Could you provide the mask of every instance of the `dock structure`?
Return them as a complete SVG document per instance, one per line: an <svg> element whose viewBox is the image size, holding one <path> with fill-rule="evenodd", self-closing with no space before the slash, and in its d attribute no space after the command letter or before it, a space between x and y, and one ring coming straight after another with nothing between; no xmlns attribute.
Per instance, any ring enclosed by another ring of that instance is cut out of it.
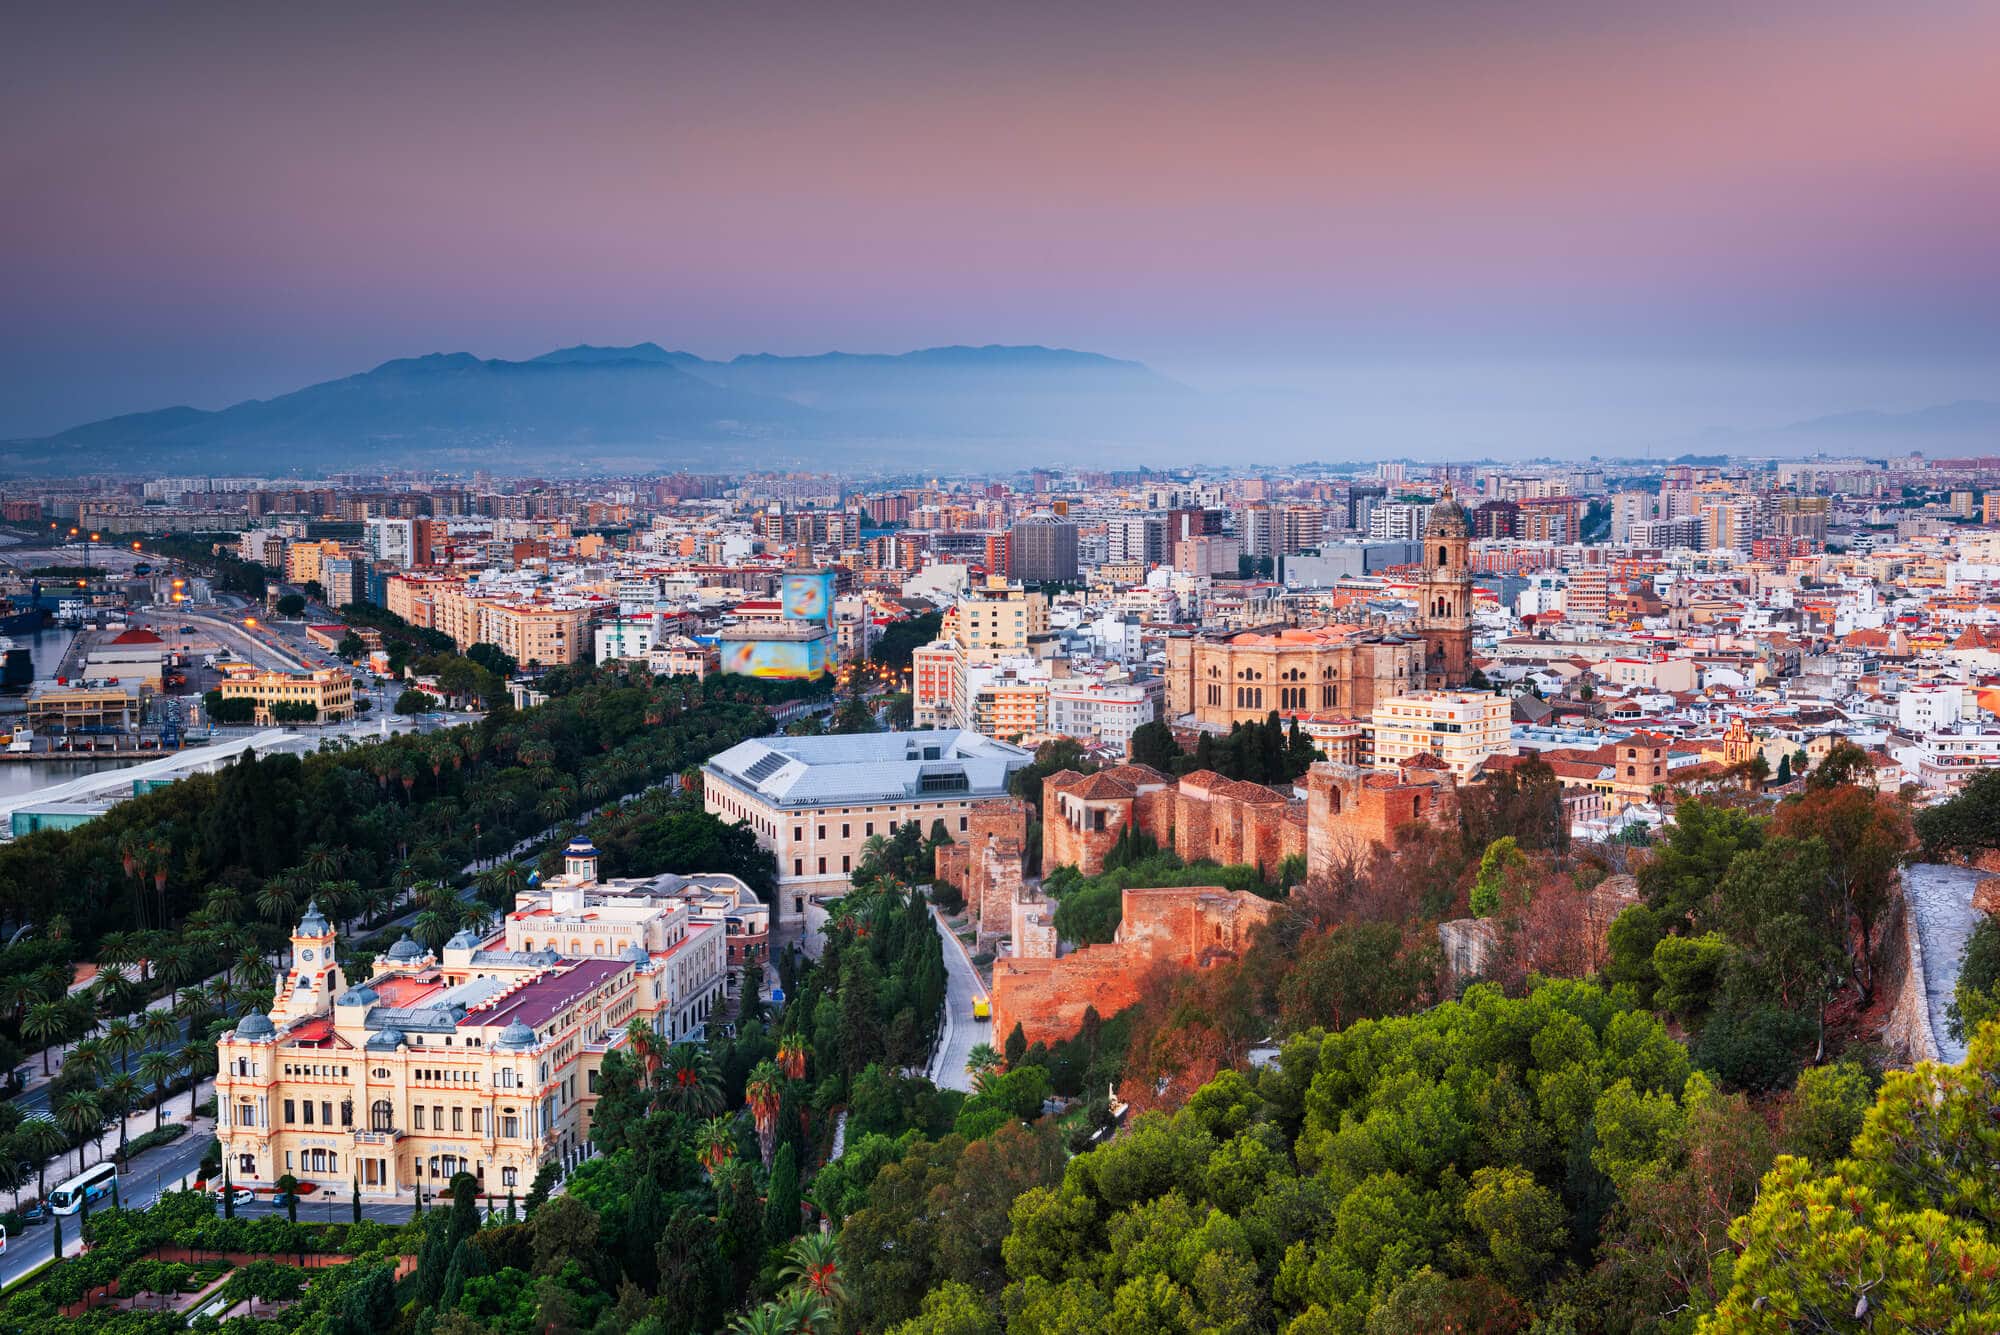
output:
<svg viewBox="0 0 2000 1335"><path fill-rule="evenodd" d="M319 747L322 737L273 729L219 743L187 749L129 766L103 770L31 792L0 796L0 837L13 838L45 828L69 828L93 818L122 800L174 782L190 774L215 772L247 753L307 753Z"/></svg>

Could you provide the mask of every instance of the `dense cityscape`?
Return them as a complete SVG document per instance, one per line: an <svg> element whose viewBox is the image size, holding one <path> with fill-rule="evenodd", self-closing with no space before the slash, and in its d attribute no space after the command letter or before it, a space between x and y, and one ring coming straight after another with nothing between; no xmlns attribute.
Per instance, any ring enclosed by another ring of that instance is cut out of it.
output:
<svg viewBox="0 0 2000 1335"><path fill-rule="evenodd" d="M2000 114L2000 4L1089 0L1084 3L44 3L22 0L0 31L0 1335L2000 1335Z"/></svg>
<svg viewBox="0 0 2000 1335"><path fill-rule="evenodd" d="M1999 1008L2000 858L1999 459L1910 458L1315 467L860 479L799 473L550 480L477 474L23 479L5 487L8 737L0 1036L10 1063L4 1268L12 1326L380 1328L414 1299L417 1329L1097 1329L1614 1329L1743 1328L1773 1290L1876 1292L1871 1256L1943 1199L1885 1176L1851 1273L1786 1220L1917 1155L1950 1155L1952 1099L1986 1100L1978 1022ZM1917 1266L1907 1313L1980 1302L1967 1232Z"/></svg>

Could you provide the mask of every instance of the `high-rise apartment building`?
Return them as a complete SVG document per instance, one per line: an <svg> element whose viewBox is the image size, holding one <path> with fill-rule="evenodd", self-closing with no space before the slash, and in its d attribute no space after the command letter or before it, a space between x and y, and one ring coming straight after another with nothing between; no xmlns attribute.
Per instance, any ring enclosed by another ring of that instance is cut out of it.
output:
<svg viewBox="0 0 2000 1335"><path fill-rule="evenodd" d="M1077 543L1077 525L1071 521L1050 516L1035 516L1015 523L1009 531L1010 575L1017 579L1035 582L1075 582L1078 574Z"/></svg>

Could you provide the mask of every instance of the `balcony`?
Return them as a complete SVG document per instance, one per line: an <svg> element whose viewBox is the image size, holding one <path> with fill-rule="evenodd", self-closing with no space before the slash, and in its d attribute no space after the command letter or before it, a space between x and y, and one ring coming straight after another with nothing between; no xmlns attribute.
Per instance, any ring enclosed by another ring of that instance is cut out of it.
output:
<svg viewBox="0 0 2000 1335"><path fill-rule="evenodd" d="M406 1134L402 1129L393 1128L385 1130L366 1130L356 1129L352 1133L356 1146L372 1146L391 1147Z"/></svg>

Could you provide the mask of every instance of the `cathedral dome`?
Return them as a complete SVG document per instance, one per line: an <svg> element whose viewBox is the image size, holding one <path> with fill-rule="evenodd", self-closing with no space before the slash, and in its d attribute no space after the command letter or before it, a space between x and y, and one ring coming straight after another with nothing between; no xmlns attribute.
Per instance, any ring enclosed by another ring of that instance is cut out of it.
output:
<svg viewBox="0 0 2000 1335"><path fill-rule="evenodd" d="M1453 497L1451 489L1447 486L1438 502L1432 507L1426 523L1424 537L1429 538L1461 538L1470 536L1470 520L1464 506Z"/></svg>

